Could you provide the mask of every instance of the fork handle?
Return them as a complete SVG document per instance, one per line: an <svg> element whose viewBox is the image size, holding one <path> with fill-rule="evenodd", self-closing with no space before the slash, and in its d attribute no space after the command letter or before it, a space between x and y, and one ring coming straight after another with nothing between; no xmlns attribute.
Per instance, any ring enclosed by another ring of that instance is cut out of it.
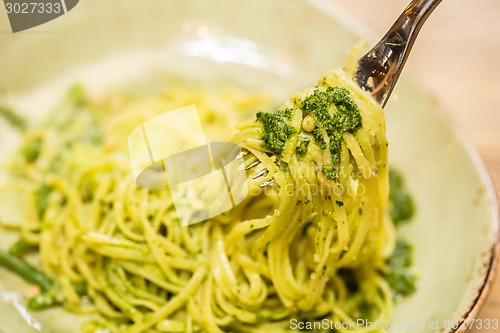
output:
<svg viewBox="0 0 500 333"><path fill-rule="evenodd" d="M423 24L432 12L442 0L413 0L406 8L382 39L365 55L358 60L358 68L355 74L355 80L364 89L370 91L376 100L384 107L397 81L417 36Z"/></svg>

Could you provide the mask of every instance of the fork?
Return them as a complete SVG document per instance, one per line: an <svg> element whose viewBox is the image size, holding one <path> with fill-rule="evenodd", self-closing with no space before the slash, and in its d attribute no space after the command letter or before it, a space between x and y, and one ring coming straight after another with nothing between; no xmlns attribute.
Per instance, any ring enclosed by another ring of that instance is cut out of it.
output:
<svg viewBox="0 0 500 333"><path fill-rule="evenodd" d="M359 86L365 90L370 92L376 101L384 108L393 90L400 75L419 32L423 24L436 7L440 4L442 0L412 0L388 31L374 47L358 60L358 66L355 74L354 79ZM246 171L256 167L261 163L255 158L249 158L246 162ZM252 179L256 179L267 175L268 171L264 168L252 175ZM264 187L273 184L274 180L271 178L258 185ZM249 151L242 151L238 157L240 158L249 155Z"/></svg>

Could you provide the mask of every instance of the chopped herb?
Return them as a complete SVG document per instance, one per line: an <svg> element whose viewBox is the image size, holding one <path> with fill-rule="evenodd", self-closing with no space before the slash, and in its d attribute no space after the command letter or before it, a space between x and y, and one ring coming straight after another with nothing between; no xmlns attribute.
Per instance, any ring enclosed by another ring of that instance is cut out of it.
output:
<svg viewBox="0 0 500 333"><path fill-rule="evenodd" d="M340 207L344 206L344 202L336 200L336 204Z"/></svg>

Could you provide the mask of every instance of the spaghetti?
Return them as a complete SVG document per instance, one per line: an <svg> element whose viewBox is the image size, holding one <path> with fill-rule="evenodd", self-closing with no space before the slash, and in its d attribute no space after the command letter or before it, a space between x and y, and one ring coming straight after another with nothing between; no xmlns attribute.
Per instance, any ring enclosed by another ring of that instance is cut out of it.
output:
<svg viewBox="0 0 500 333"><path fill-rule="evenodd" d="M195 225L180 227L176 216L190 212L176 212L168 190L156 191L138 188L131 176L124 144L128 133L138 124L166 110L194 103L201 109L209 110L204 119L209 131L230 133L234 119L227 119L228 110L238 109L240 114L248 114L266 100L261 97L227 90L216 98L208 92L172 88L154 97L136 97L114 94L102 101L90 101L77 89L43 126L26 134L20 157L12 163L10 180L22 188L28 200L23 219L17 224L23 240L38 247L41 269L54 282L65 308L72 312L97 314L96 318L84 326L84 331L93 332L100 328L112 332L289 332L291 319L342 322L355 321L359 318L380 322L389 320L393 303L390 287L382 274L395 243L393 225L388 216L388 171L384 113L380 106L351 80L354 66L352 60L345 71L334 71L321 78L317 86L294 96L274 114L259 113L257 117L241 126L233 141L249 152L245 163L260 162L249 174L250 196L229 212ZM252 180L251 175L266 169L266 176ZM373 332L372 328L357 326L354 332ZM78 290L77 285L85 285L84 291ZM339 332L353 331L341 328Z"/></svg>

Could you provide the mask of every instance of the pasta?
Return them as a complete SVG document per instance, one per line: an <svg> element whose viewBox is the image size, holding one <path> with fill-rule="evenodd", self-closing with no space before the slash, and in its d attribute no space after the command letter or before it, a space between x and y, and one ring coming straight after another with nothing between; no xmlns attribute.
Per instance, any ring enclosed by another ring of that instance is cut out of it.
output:
<svg viewBox="0 0 500 333"><path fill-rule="evenodd" d="M101 101L91 101L77 88L47 123L26 134L19 158L12 162L10 180L27 200L23 218L17 226L24 241L37 247L42 271L52 280L65 308L73 312L96 315L82 329L88 332L102 331L135 333L142 332L292 332L291 320L346 322L362 318L380 322L389 320L393 304L391 289L382 272L387 271L386 260L393 251L395 240L394 227L388 213L388 158L384 113L380 106L351 80L354 67L352 59L344 70L333 71L320 79L318 85L294 96L274 114L262 113L241 125L232 140L250 153L245 158L246 165L259 161L259 165L249 170L249 196L234 209L204 222L185 227L179 226L178 215L190 212L176 212L168 190L148 190L137 187L131 175L125 143L128 133L138 124L166 110L194 103L201 109L207 110L204 120L208 131L230 133L233 124L250 115L258 105L270 103L265 97L225 89L217 97L201 90L186 92L180 84L154 96L134 97L124 94L112 94ZM337 331L374 332L370 327L358 326ZM264 170L265 175L252 180L252 176Z"/></svg>

